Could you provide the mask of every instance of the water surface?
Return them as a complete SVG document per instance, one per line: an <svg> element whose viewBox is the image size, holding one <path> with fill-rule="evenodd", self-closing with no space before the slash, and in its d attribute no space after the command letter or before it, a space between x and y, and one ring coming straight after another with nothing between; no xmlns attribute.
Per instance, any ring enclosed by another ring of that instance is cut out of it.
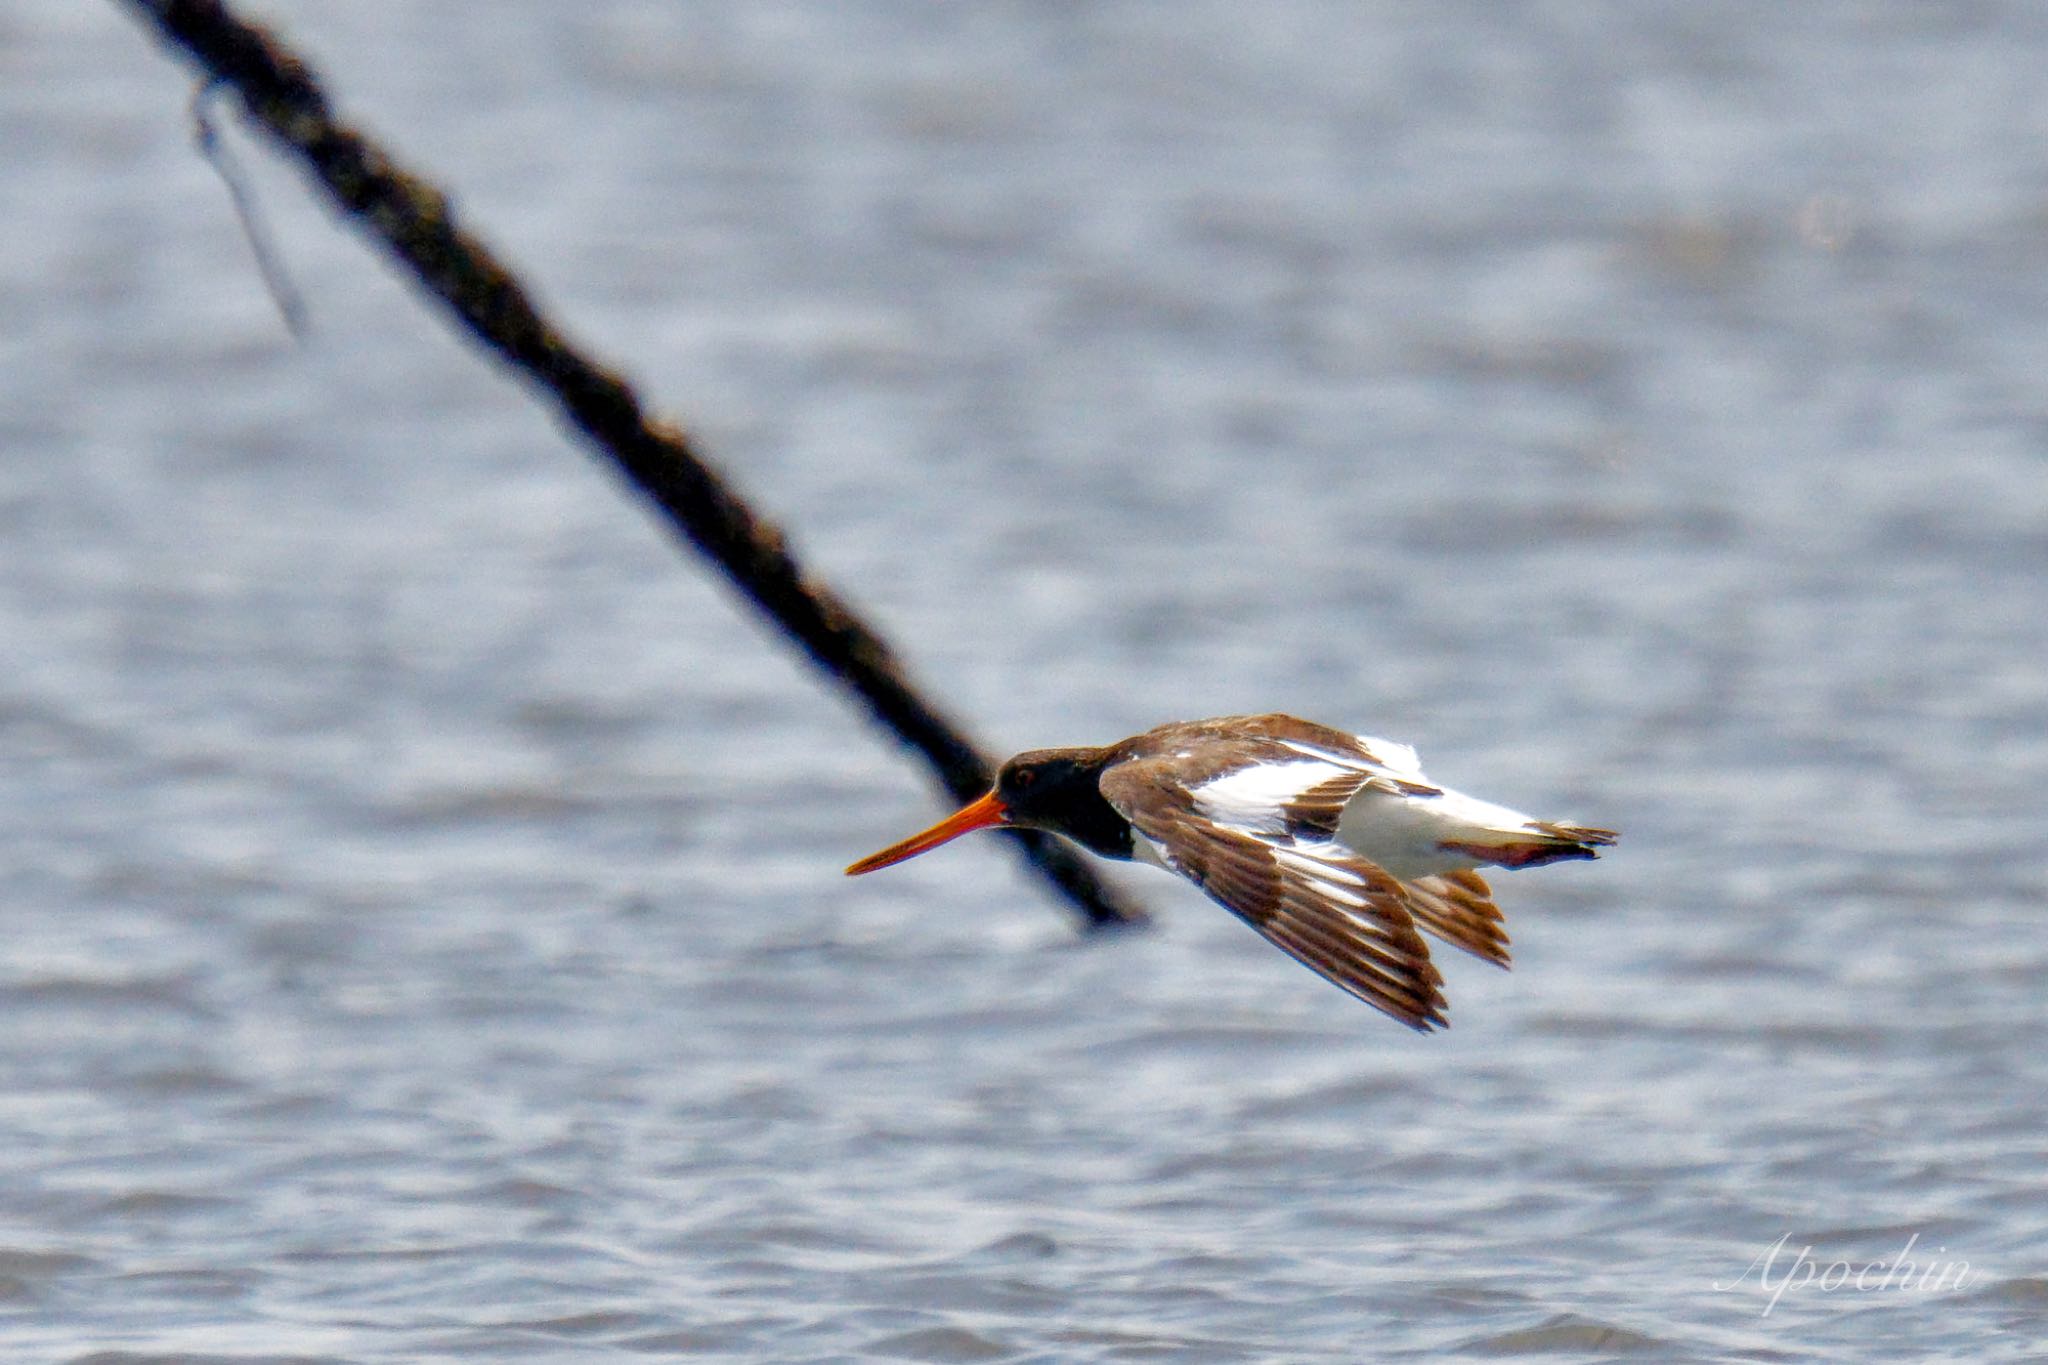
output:
<svg viewBox="0 0 2048 1365"><path fill-rule="evenodd" d="M356 116L441 180L580 335L681 418L998 747L1109 740L1171 718L1279 708L1416 742L1437 778L1524 807L1625 830L1613 857L1503 879L1517 970L1447 960L1453 1030L1412 1037L1291 964L1185 886L1134 869L1158 929L1085 941L994 846L969 844L857 883L837 870L938 810L916 773L742 611L521 390L470 351L265 152L236 141L316 328L291 344L185 119L191 79L113 5L0 5L0 835L0 1339L18 1360L847 1359L969 1361L2033 1359L2048 1328L2048 945L2048 462L2048 24L2036 6L686 4L269 5ZM1800 1263L1968 1262L1962 1288L1758 1287L1758 1258L1779 1283Z"/></svg>

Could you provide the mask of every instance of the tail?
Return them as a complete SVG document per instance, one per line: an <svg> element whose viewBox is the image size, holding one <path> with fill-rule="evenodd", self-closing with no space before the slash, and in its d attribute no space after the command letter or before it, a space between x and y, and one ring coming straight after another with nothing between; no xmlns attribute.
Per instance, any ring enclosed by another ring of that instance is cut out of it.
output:
<svg viewBox="0 0 2048 1365"><path fill-rule="evenodd" d="M1619 836L1613 831L1561 823L1531 821L1521 830L1512 832L1502 831L1499 841L1445 843L1442 847L1471 857L1480 862L1513 869L1539 866L1558 861L1595 859L1598 855L1597 848L1615 844Z"/></svg>

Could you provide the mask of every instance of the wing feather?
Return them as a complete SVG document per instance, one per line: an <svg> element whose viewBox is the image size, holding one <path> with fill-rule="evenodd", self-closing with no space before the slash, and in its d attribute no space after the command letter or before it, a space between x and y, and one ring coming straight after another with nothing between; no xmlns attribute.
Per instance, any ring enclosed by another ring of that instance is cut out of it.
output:
<svg viewBox="0 0 2048 1365"><path fill-rule="evenodd" d="M1502 915L1486 882L1475 872L1462 870L1414 879L1406 884L1409 909L1419 926L1439 938L1505 969L1510 965L1509 940Z"/></svg>
<svg viewBox="0 0 2048 1365"><path fill-rule="evenodd" d="M1170 757L1133 759L1109 766L1101 778L1102 795L1160 852L1161 859L1294 958L1368 1004L1420 1031L1447 1024L1440 977L1407 906L1409 892L1383 870L1327 839L1293 840L1283 835L1254 832L1219 822L1202 809L1185 778L1214 781L1214 775Z"/></svg>

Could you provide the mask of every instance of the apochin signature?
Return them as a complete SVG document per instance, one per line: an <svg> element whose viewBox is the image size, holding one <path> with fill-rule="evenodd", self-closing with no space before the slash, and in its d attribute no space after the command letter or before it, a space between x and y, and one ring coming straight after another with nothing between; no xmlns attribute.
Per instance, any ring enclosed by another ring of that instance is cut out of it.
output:
<svg viewBox="0 0 2048 1365"><path fill-rule="evenodd" d="M1839 1259L1823 1264L1815 1260L1811 1243L1797 1250L1780 1266L1791 1234L1784 1235L1758 1255L1732 1282L1712 1284L1716 1292L1734 1291L1754 1272L1758 1290L1769 1295L1761 1316L1768 1317L1788 1290L1812 1288L1825 1294L1847 1290L1863 1293L1891 1291L1937 1292L1964 1289L1972 1273L1968 1261L1946 1257L1946 1247L1938 1247L1931 1259L1909 1259L1919 1241L1919 1233L1913 1233L1895 1257L1864 1262Z"/></svg>

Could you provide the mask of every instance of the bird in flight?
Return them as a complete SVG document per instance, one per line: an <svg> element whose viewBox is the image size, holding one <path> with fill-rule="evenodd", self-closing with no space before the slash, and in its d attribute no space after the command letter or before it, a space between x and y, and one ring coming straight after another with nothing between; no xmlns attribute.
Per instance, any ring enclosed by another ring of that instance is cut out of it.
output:
<svg viewBox="0 0 2048 1365"><path fill-rule="evenodd" d="M1170 723L1109 746L1030 750L1003 764L993 790L935 826L848 866L854 876L895 864L974 830L1009 825L1058 833L1105 857L1149 863L1183 875L1289 955L1355 996L1419 1032L1446 1025L1442 980L1422 936L1423 931L1505 969L1509 960L1507 932L1479 866L1519 869L1568 859L1591 859L1618 836L1609 830L1545 821L1435 785L1424 775L1413 747L1277 714Z"/></svg>

